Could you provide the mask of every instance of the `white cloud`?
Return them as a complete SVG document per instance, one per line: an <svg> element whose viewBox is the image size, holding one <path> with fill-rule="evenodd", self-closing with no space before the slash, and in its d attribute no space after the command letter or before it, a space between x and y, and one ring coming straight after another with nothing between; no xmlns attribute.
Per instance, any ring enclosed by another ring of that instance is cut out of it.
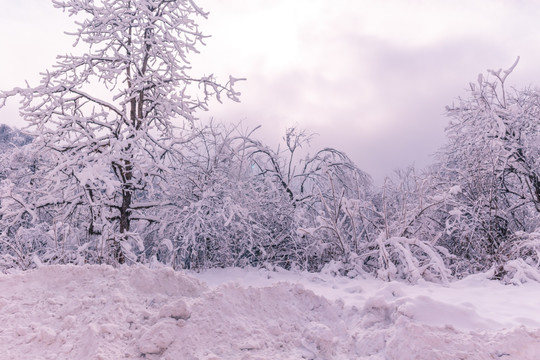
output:
<svg viewBox="0 0 540 360"><path fill-rule="evenodd" d="M202 22L202 30L212 36L200 55L192 58L196 72L214 73L222 78L231 75L248 78L248 82L238 85L243 94L241 104L215 105L209 115L235 122L244 119L251 125L263 124L266 139L278 139L287 126L298 125L321 134L319 144L342 147L366 170L380 177L392 169L415 161L420 165L428 163L428 157L442 141L445 120L442 115L445 104L451 103L478 74L486 69L509 66L519 54L522 59L510 82L523 86L539 80L540 36L537 23L540 13L540 6L531 0L407 0L248 0L200 0L201 6L211 12L209 20ZM70 50L71 39L61 34L71 20L44 0L11 1L1 0L0 31L8 36L0 36L0 48L7 50L0 60L0 80L3 88L20 85L51 64L55 54ZM3 111L1 117L14 116Z"/></svg>

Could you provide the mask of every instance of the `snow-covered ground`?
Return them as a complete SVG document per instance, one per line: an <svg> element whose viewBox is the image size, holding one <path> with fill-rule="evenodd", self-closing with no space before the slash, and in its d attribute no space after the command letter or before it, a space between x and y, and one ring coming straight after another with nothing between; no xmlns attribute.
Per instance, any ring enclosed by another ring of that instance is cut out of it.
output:
<svg viewBox="0 0 540 360"><path fill-rule="evenodd" d="M31 271L0 276L0 359L214 359L260 360L265 359L404 359L491 359L540 360L540 283L529 283L518 286L506 286L477 275L445 286L428 283L414 285L338 277L325 273L314 274L264 270L216 269L198 273L183 273L164 268L156 269L135 266L116 269L106 266L50 266Z"/></svg>

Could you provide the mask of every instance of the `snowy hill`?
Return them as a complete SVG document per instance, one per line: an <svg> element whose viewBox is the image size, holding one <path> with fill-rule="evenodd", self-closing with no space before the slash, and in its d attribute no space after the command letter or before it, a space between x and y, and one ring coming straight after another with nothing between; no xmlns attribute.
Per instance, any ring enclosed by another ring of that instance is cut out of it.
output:
<svg viewBox="0 0 540 360"><path fill-rule="evenodd" d="M0 346L2 359L254 359L403 359L537 359L540 352L540 284L531 283L520 286L506 286L476 276L444 286L427 283L412 285L335 277L327 273L318 274L231 269L211 270L197 274L176 272L166 268L150 269L140 266L114 268L107 266L50 266L0 277Z"/></svg>

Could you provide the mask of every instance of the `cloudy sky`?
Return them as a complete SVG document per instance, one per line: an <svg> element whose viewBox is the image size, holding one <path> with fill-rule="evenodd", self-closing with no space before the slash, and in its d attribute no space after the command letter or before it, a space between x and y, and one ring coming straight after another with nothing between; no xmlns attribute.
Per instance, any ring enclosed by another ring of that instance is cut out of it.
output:
<svg viewBox="0 0 540 360"><path fill-rule="evenodd" d="M521 60L509 83L518 87L540 83L540 5L532 0L223 0L198 0L199 4L211 13L209 19L201 22L202 31L212 36L193 62L195 70L200 73L213 73L225 80L229 74L249 79L237 87L242 93L242 103L216 104L209 113L201 114L201 118L213 117L226 122L242 121L245 127L263 126L257 133L267 142L276 144L288 126L296 126L318 134L312 147L331 146L345 151L363 169L370 173L378 183L394 169L412 164L422 167L431 161L430 157L444 141L444 107L464 93L468 83L487 70L510 66L519 54ZM68 51L73 40L62 33L71 26L70 20L46 0L0 0L0 88L7 89L24 84L24 79L35 83L38 73L54 62L55 55ZM25 125L18 117L15 103L0 111L0 121L20 127Z"/></svg>

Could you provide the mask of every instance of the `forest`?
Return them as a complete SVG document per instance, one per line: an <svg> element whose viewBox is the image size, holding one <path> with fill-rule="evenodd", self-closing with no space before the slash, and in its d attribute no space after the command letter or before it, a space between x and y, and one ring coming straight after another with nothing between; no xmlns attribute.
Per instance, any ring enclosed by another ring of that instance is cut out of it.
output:
<svg viewBox="0 0 540 360"><path fill-rule="evenodd" d="M388 176L382 187L374 185L369 175L352 162L344 152L333 148L311 149L309 129L287 128L278 148L258 141L256 129L199 119L199 113L208 109L212 101L242 101L234 85L243 79L231 77L224 83L212 76L197 77L190 74L189 53L197 52L204 39L194 19L208 15L192 1L53 1L55 6L83 19L74 34L79 53L59 56L55 67L43 73L39 85L0 92L0 106L17 97L21 102L21 114L27 125L22 131L4 126L0 127L0 270L29 269L46 264L163 264L176 269L202 269L228 267L259 267L319 271L328 265L349 277L370 275L385 280L446 282L480 272L489 272L492 278L512 283L540 279L540 234L537 230L540 210L540 185L539 92L536 88L514 89L507 85L508 76L519 69L517 60L508 70L488 71L470 84L468 95L445 109L449 119L445 142L428 168L406 167Z"/></svg>

